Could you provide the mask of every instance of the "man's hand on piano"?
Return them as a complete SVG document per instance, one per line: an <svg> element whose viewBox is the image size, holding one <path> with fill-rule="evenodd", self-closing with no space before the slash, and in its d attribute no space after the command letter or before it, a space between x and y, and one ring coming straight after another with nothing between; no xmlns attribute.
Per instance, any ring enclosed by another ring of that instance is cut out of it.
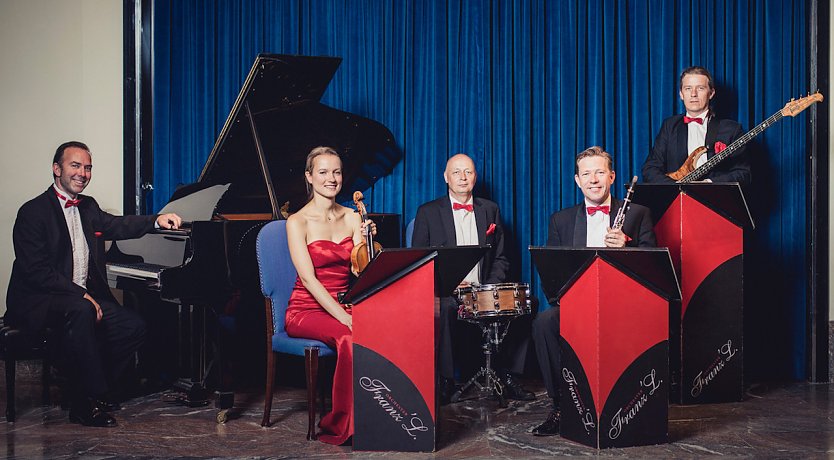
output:
<svg viewBox="0 0 834 460"><path fill-rule="evenodd" d="M178 229L182 225L182 221L181 217L174 213L167 213L158 216L156 222L159 227L165 229Z"/></svg>
<svg viewBox="0 0 834 460"><path fill-rule="evenodd" d="M103 314L100 305L87 293L85 293L83 297L85 299L91 302L93 305L96 311L96 323L98 323L102 320Z"/></svg>

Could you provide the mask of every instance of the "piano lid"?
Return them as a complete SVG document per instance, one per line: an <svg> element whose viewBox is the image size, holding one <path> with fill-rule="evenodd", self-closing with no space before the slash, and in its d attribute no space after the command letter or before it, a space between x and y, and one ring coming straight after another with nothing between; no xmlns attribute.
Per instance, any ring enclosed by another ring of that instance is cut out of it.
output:
<svg viewBox="0 0 834 460"><path fill-rule="evenodd" d="M378 122L322 104L320 99L341 62L341 58L259 54L253 65L196 184L176 191L172 200L199 189L215 185L230 184L229 189L218 204L215 213L271 213L276 217L281 206L289 201L291 210L296 210L306 203L304 171L306 156L312 148L321 145L334 147L343 159L343 187L338 201L348 201L354 190L365 190L379 178L389 173L402 157L391 132Z"/></svg>

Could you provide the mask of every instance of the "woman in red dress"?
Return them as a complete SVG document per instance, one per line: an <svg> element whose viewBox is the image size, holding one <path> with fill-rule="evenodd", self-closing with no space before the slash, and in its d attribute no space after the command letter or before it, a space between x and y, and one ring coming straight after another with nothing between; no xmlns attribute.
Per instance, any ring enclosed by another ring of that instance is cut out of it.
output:
<svg viewBox="0 0 834 460"><path fill-rule="evenodd" d="M347 290L350 271L350 256L352 248L363 239L364 226L358 213L335 202L342 185L342 163L336 151L328 147L316 147L307 157L305 172L309 202L287 220L287 231L290 254L298 275L286 312L286 328L288 335L319 340L334 348L338 352L332 392L332 411L324 416L319 424L322 431L318 438L323 442L339 445L348 442L353 434L352 341L352 319L350 306L341 304L336 299L336 293Z"/></svg>

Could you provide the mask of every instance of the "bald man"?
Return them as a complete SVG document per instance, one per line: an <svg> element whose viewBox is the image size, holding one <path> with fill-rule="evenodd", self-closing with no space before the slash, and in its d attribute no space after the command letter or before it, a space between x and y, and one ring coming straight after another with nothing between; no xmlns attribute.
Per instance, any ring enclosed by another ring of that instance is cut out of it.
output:
<svg viewBox="0 0 834 460"><path fill-rule="evenodd" d="M510 263L504 252L504 233L497 204L489 200L472 196L477 177L474 161L466 154L456 154L447 161L443 176L448 188L447 194L435 200L421 205L417 212L413 228L412 247L452 247L468 245L490 245L491 247L480 261L467 275L460 285L505 283ZM514 324L504 342L497 361L498 372L504 387L504 396L510 399L533 400L536 396L523 388L511 374L523 372L524 360L530 335L529 328L525 328L522 321L519 325ZM454 364L452 340L452 330L456 323L458 303L454 297L440 298L439 341L437 347L438 389L442 404L447 404L457 388L454 379ZM471 348L480 348L480 343L473 343Z"/></svg>

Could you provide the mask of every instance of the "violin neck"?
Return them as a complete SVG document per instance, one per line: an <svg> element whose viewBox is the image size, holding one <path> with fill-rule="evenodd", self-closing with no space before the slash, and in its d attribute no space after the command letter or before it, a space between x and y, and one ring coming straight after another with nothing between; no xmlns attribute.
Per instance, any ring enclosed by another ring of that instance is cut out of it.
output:
<svg viewBox="0 0 834 460"><path fill-rule="evenodd" d="M366 227L365 241L368 253L368 261L372 260L375 256L373 236L370 228ZM362 212L361 217L363 223L367 221L367 214L363 213Z"/></svg>

